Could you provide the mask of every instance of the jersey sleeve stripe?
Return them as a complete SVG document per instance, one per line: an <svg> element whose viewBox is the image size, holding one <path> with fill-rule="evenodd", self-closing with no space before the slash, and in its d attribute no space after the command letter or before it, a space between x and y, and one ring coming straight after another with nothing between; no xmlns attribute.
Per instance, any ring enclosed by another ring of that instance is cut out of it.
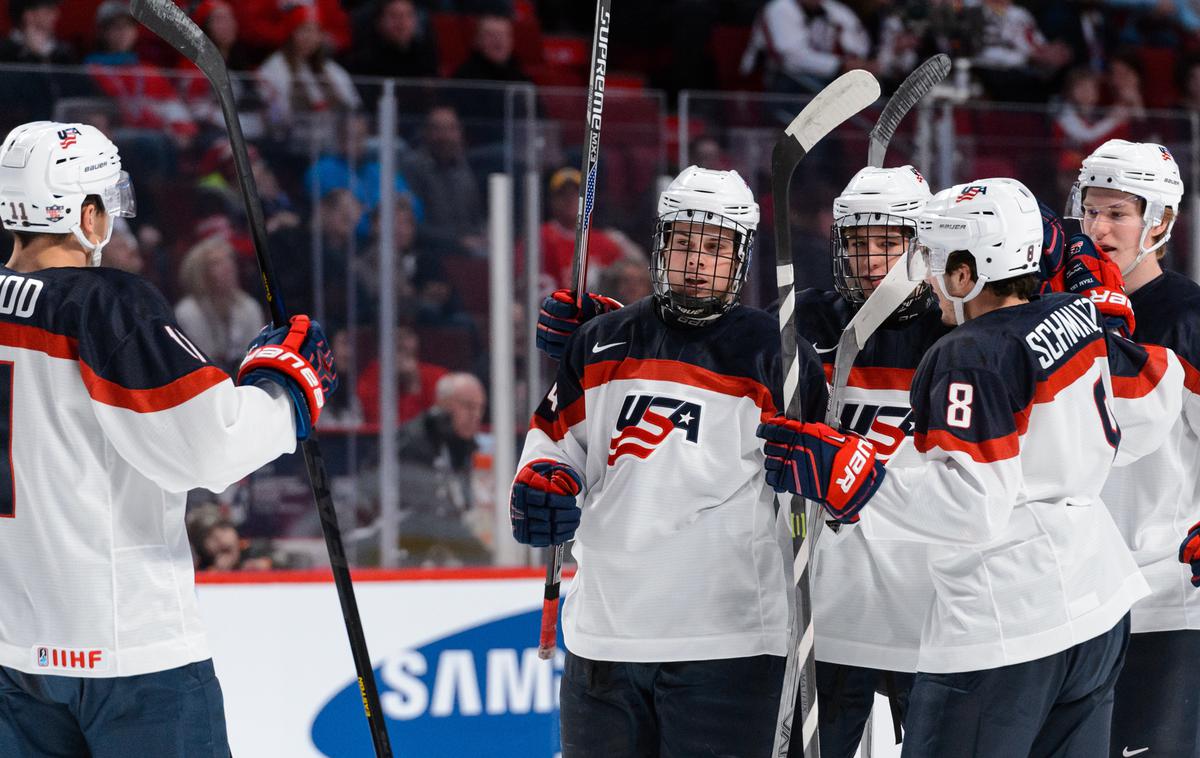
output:
<svg viewBox="0 0 1200 758"><path fill-rule="evenodd" d="M924 453L936 447L947 451L967 453L974 461L981 463L991 463L1016 457L1020 453L1018 433L1013 432L1001 437L976 442L966 441L945 430L935 429L925 433L915 433L914 438L914 446L920 452Z"/></svg>
<svg viewBox="0 0 1200 758"><path fill-rule="evenodd" d="M79 355L77 339L29 325L9 323L0 323L0 343L10 347L25 349L41 352L51 357L78 361Z"/></svg>
<svg viewBox="0 0 1200 758"><path fill-rule="evenodd" d="M776 415L777 411L769 389L760 382L748 377L725 375L690 364L677 361L654 359L627 359L619 361L607 361L590 364L585 368L582 385L585 391L616 380L633 379L640 381L663 381L694 387L698 389L732 396L750 398L760 409L764 418Z"/></svg>
<svg viewBox="0 0 1200 758"><path fill-rule="evenodd" d="M229 376L215 366L205 365L163 386L150 389L130 389L100 377L86 363L80 362L80 369L84 384L93 400L108 405L144 413L160 411L180 405L221 382L229 380Z"/></svg>
<svg viewBox="0 0 1200 758"><path fill-rule="evenodd" d="M1190 393L1200 395L1200 371L1194 366L1181 356L1177 355L1184 371L1184 385Z"/></svg>
<svg viewBox="0 0 1200 758"><path fill-rule="evenodd" d="M1166 372L1168 365L1166 350L1161 346L1145 344L1141 345L1147 353L1147 359L1136 375L1128 376L1112 375L1112 385L1114 394L1119 398L1134 399L1143 397L1149 394L1156 388Z"/></svg>
<svg viewBox="0 0 1200 758"><path fill-rule="evenodd" d="M860 367L856 366L851 368L847 384L852 387L868 390L895 390L907 392L911 387L915 371L914 369L887 367ZM834 363L825 363L823 366L827 382L833 382Z"/></svg>
<svg viewBox="0 0 1200 758"><path fill-rule="evenodd" d="M1103 338L1098 338L1079 351L1050 374L1043 379L1038 380L1032 403L1043 403L1052 401L1059 392L1072 384L1091 369L1097 360L1106 360L1106 347Z"/></svg>
<svg viewBox="0 0 1200 758"><path fill-rule="evenodd" d="M540 412L534 412L530 427L538 429L556 442L561 441L566 435L570 428L584 419L585 415L585 398L581 396L555 414L552 419L545 418Z"/></svg>

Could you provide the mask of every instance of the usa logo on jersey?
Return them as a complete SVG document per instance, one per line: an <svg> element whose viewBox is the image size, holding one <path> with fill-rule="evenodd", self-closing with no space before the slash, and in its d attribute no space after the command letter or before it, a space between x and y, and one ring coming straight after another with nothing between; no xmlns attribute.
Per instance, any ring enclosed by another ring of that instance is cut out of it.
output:
<svg viewBox="0 0 1200 758"><path fill-rule="evenodd" d="M843 407L842 422L843 428L856 433L871 441L875 446L878 459L886 461L896 450L905 437L911 436L914 426L914 416L910 407L901 405L880 405L868 403L847 402Z"/></svg>
<svg viewBox="0 0 1200 758"><path fill-rule="evenodd" d="M639 459L645 459L675 431L682 432L687 442L698 444L701 404L664 396L630 394L625 398L610 445L608 465L612 466L622 455L630 455Z"/></svg>

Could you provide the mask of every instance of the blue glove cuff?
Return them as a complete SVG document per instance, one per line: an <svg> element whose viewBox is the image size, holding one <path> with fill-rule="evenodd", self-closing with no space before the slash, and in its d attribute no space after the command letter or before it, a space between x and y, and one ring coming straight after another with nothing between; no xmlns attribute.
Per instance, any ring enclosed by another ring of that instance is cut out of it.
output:
<svg viewBox="0 0 1200 758"><path fill-rule="evenodd" d="M258 385L266 383L283 388L291 400L296 426L296 436L298 440L303 441L308 439L312 431L312 427L308 409L307 398L299 387L285 375L264 369L257 369L246 374L238 384L243 385Z"/></svg>

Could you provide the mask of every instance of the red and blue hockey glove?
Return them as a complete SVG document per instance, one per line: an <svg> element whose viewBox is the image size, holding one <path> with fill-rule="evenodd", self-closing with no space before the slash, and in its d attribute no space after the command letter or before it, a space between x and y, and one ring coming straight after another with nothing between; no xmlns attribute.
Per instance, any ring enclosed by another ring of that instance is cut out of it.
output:
<svg viewBox="0 0 1200 758"><path fill-rule="evenodd" d="M834 521L850 524L858 520L857 514L880 486L886 473L883 463L877 460L874 444L862 437L851 433L844 434L823 423L805 423L778 416L758 426L757 436L765 440L765 465L767 482L777 492L788 492L821 502Z"/></svg>
<svg viewBox="0 0 1200 758"><path fill-rule="evenodd" d="M1200 587L1200 522L1191 527L1179 550L1179 561L1190 565L1192 573L1191 581L1194 587Z"/></svg>
<svg viewBox="0 0 1200 758"><path fill-rule="evenodd" d="M518 472L513 484L510 499L510 515L514 537L519 543L539 547L562 544L572 539L580 521L581 510L576 501L583 484L580 476L571 466L549 459L543 458L531 461Z"/></svg>
<svg viewBox="0 0 1200 758"><path fill-rule="evenodd" d="M278 384L288 392L294 408L297 438L303 441L309 437L327 400L338 388L338 378L326 337L318 322L312 321L305 315L292 316L289 327L265 327L252 342L238 372L237 381L238 385L255 384L266 381Z"/></svg>
<svg viewBox="0 0 1200 758"><path fill-rule="evenodd" d="M567 340L578 326L597 315L622 308L622 304L611 298L593 293L587 293L581 308L576 307L574 290L559 289L543 300L539 311L536 335L536 347L553 359L557 360L561 358Z"/></svg>
<svg viewBox="0 0 1200 758"><path fill-rule="evenodd" d="M1134 332L1136 322L1131 303L1124 291L1124 281L1120 269L1107 254L1097 248L1086 234L1075 234L1068 243L1065 268L1063 272L1063 291L1079 294L1089 298L1101 313L1106 327L1128 337Z"/></svg>
<svg viewBox="0 0 1200 758"><path fill-rule="evenodd" d="M1041 283L1039 295L1054 291L1062 291L1062 277L1065 266L1065 234L1060 217L1043 203L1039 203L1041 213L1043 230L1043 244L1042 255L1039 261Z"/></svg>

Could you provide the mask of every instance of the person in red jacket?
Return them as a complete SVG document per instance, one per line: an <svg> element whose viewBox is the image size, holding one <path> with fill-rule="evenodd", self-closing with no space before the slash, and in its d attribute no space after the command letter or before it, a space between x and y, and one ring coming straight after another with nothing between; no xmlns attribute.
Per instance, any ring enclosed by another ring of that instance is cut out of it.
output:
<svg viewBox="0 0 1200 758"><path fill-rule="evenodd" d="M415 330L406 326L397 326L395 333L396 373L395 390L397 397L397 423L402 423L414 418L434 405L436 400L436 385L439 379L448 373L448 368L419 361L419 338ZM377 358L366 365L359 378L356 388L362 407L364 421L368 424L379 424L381 420L379 387L380 381L380 364Z"/></svg>

